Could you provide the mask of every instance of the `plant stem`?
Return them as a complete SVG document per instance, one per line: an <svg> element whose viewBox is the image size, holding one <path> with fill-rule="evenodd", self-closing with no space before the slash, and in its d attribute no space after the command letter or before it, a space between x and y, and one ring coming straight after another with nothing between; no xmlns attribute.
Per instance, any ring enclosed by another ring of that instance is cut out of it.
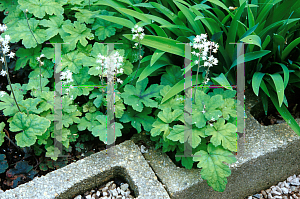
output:
<svg viewBox="0 0 300 199"><path fill-rule="evenodd" d="M3 129L6 133L5 136L9 141L10 142L19 150L21 150L20 147L17 146L6 134L8 134L9 135L7 130L5 129ZM24 152L23 148L22 151Z"/></svg>
<svg viewBox="0 0 300 199"><path fill-rule="evenodd" d="M198 84L197 83L199 70L200 66L199 62L200 64L200 57L199 55L198 65L196 77L196 87ZM196 88L195 86L194 99L194 103L196 103L195 100Z"/></svg>
<svg viewBox="0 0 300 199"><path fill-rule="evenodd" d="M7 65L6 58L5 54L3 53L4 60L5 62L5 66L7 78L8 81L11 89L12 95L13 93L14 100L19 110L19 112L21 112L20 108L15 97L13 89L11 85L11 83L10 79ZM4 47L2 45L1 43L1 47Z"/></svg>

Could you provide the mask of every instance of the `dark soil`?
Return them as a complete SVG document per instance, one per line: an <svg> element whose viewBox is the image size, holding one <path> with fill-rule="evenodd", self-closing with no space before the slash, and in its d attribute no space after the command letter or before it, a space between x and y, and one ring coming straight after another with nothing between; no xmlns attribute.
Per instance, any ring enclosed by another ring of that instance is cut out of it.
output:
<svg viewBox="0 0 300 199"><path fill-rule="evenodd" d="M260 103L253 107L250 112L253 116L260 124L265 126L277 124L284 123L285 121L279 113L275 107L270 99L268 101L268 111L266 116L263 108L262 103ZM290 113L293 117L294 119L299 118L300 118L300 96L296 93L300 93L300 88L296 87L292 87L294 92L290 91L286 91L285 94L288 102L288 106L287 108Z"/></svg>

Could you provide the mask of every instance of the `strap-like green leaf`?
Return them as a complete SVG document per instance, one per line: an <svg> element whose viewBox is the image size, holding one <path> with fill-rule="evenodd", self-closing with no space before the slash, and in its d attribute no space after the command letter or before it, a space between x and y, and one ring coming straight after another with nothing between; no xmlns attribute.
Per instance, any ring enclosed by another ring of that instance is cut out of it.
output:
<svg viewBox="0 0 300 199"><path fill-rule="evenodd" d="M186 85L186 88L184 88L185 80L186 79L182 79L182 80L172 87L164 97L161 102L161 104L162 104L169 99L182 91L191 87L190 85ZM196 75L193 75L192 77L192 81L193 85L196 85L196 79ZM203 81L203 78L202 77L198 77L198 81L197 82L199 82L199 83Z"/></svg>
<svg viewBox="0 0 300 199"><path fill-rule="evenodd" d="M227 79L222 72L218 77L213 78L211 79L219 83L220 86L221 84L221 86L226 88L230 90L233 90L230 84Z"/></svg>
<svg viewBox="0 0 300 199"><path fill-rule="evenodd" d="M265 73L257 72L255 72L252 79L252 87L254 92L258 97L259 91L259 90L263 76L265 75Z"/></svg>
<svg viewBox="0 0 300 199"><path fill-rule="evenodd" d="M185 55L184 50L184 45L176 44L181 42L179 42L175 40L158 36L149 35L145 35L143 39L141 40L141 44L144 45L166 52L181 56L182 57L186 56ZM137 42L138 39L136 39L132 40L132 34L124 34L123 36L128 39L132 41Z"/></svg>
<svg viewBox="0 0 300 199"><path fill-rule="evenodd" d="M286 60L285 59L289 54L300 42L300 37L294 40L283 50L282 55L282 60Z"/></svg>
<svg viewBox="0 0 300 199"><path fill-rule="evenodd" d="M279 107L278 104L279 104L277 99L276 96L272 90L270 93L270 97L274 105L280 114L287 123L298 136L300 136L300 127L290 113L287 109L286 106L283 106Z"/></svg>
<svg viewBox="0 0 300 199"><path fill-rule="evenodd" d="M139 79L136 81L139 82L146 78L152 73L158 69L164 66L168 65L169 64L163 61L158 61L160 62L156 62L153 66L148 65L139 76Z"/></svg>
<svg viewBox="0 0 300 199"><path fill-rule="evenodd" d="M242 7L239 7L236 14L232 20L228 33L227 37L225 50L229 55L230 59L234 58L233 57L234 50L235 44L229 44L231 43L235 43L236 36L238 24L238 22L240 19L241 15L243 12L245 7L245 3L242 3L244 4L240 6Z"/></svg>
<svg viewBox="0 0 300 199"><path fill-rule="evenodd" d="M259 46L261 49L261 40L259 36L255 35L251 35L247 36L240 40L240 41L244 42L248 44L253 44Z"/></svg>
<svg viewBox="0 0 300 199"><path fill-rule="evenodd" d="M164 52L160 50L156 50L153 54L150 62L150 66L151 66L166 52Z"/></svg>
<svg viewBox="0 0 300 199"><path fill-rule="evenodd" d="M99 15L95 17L99 18L115 23L123 26L126 27L130 28L130 29L134 27L134 24L130 21L126 19L118 17L112 16L107 16Z"/></svg>
<svg viewBox="0 0 300 199"><path fill-rule="evenodd" d="M273 80L273 81L275 85L276 91L278 96L279 106L281 106L283 101L284 93L284 86L282 78L279 74L267 74L270 75Z"/></svg>
<svg viewBox="0 0 300 199"><path fill-rule="evenodd" d="M187 8L179 3L178 4L175 0L174 2L179 8L183 13L184 15L187 19L193 28L196 34L199 35L202 33L206 32L205 31L201 23L198 21L195 22L194 20L196 17L196 15Z"/></svg>
<svg viewBox="0 0 300 199"><path fill-rule="evenodd" d="M266 50L260 50L262 51L257 51L244 54L240 55L232 64L229 70L230 70L235 66L241 63L244 63L241 60L241 57L244 56L245 56L244 62L248 62L259 58L262 57L271 52L272 51ZM237 64L237 60L240 60L238 63Z"/></svg>

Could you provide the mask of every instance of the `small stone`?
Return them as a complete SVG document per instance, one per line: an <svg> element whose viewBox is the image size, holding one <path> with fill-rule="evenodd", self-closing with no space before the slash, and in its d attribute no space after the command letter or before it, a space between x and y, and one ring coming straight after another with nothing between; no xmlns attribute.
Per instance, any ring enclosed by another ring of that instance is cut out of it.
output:
<svg viewBox="0 0 300 199"><path fill-rule="evenodd" d="M290 180L291 185L299 186L300 185L299 178L297 178L293 179L291 182Z"/></svg>
<svg viewBox="0 0 300 199"><path fill-rule="evenodd" d="M107 183L106 186L107 187L109 187L112 183L113 185L113 181L111 181Z"/></svg>
<svg viewBox="0 0 300 199"><path fill-rule="evenodd" d="M266 197L267 199L267 194L263 189L261 192L265 199Z"/></svg>
<svg viewBox="0 0 300 199"><path fill-rule="evenodd" d="M275 195L280 195L282 194L274 189L272 189L271 193Z"/></svg>
<svg viewBox="0 0 300 199"><path fill-rule="evenodd" d="M100 192L98 191L97 190L96 194L99 198L100 195Z"/></svg>
<svg viewBox="0 0 300 199"><path fill-rule="evenodd" d="M248 199L252 199L252 196L249 196Z"/></svg>
<svg viewBox="0 0 300 199"><path fill-rule="evenodd" d="M125 191L124 191L121 189L120 191L122 196L125 196Z"/></svg>
<svg viewBox="0 0 300 199"><path fill-rule="evenodd" d="M276 189L279 193L280 191L280 194L282 194L282 190L277 186L276 185Z"/></svg>
<svg viewBox="0 0 300 199"><path fill-rule="evenodd" d="M92 196L91 195L87 195L86 198L87 199L92 199Z"/></svg>
<svg viewBox="0 0 300 199"><path fill-rule="evenodd" d="M266 193L270 193L271 191L271 189L267 189L266 191L265 189Z"/></svg>
<svg viewBox="0 0 300 199"><path fill-rule="evenodd" d="M126 183L121 185L121 190L125 191L124 192L128 189L129 185Z"/></svg>
<svg viewBox="0 0 300 199"><path fill-rule="evenodd" d="M273 199L272 195L270 194L272 193L268 193L268 199Z"/></svg>
<svg viewBox="0 0 300 199"><path fill-rule="evenodd" d="M298 197L294 194L292 195L294 199L298 199Z"/></svg>
<svg viewBox="0 0 300 199"><path fill-rule="evenodd" d="M261 195L263 194L256 194L252 196L254 196L254 197L259 199L264 197Z"/></svg>
<svg viewBox="0 0 300 199"><path fill-rule="evenodd" d="M96 193L93 193L92 195L92 199L93 197L95 199L96 197Z"/></svg>
<svg viewBox="0 0 300 199"><path fill-rule="evenodd" d="M129 189L128 191L125 192L125 196L128 197L129 197L130 193Z"/></svg>
<svg viewBox="0 0 300 199"><path fill-rule="evenodd" d="M102 192L106 192L108 189L108 187L104 187L102 190Z"/></svg>
<svg viewBox="0 0 300 199"><path fill-rule="evenodd" d="M289 190L287 188L283 187L281 189L283 193L284 194L288 194L289 192Z"/></svg>
<svg viewBox="0 0 300 199"><path fill-rule="evenodd" d="M118 193L116 189L112 190L111 191L112 195L114 196L118 196Z"/></svg>
<svg viewBox="0 0 300 199"><path fill-rule="evenodd" d="M292 186L290 187L291 191L295 191L296 189L296 187L294 186Z"/></svg>
<svg viewBox="0 0 300 199"><path fill-rule="evenodd" d="M109 194L107 192L103 192L103 196L107 196Z"/></svg>
<svg viewBox="0 0 300 199"><path fill-rule="evenodd" d="M116 184L113 183L111 186L111 190L115 189L116 188Z"/></svg>
<svg viewBox="0 0 300 199"><path fill-rule="evenodd" d="M122 199L122 196L117 196L116 199Z"/></svg>
<svg viewBox="0 0 300 199"><path fill-rule="evenodd" d="M117 191L119 195L121 192L121 191L120 187L117 187Z"/></svg>
<svg viewBox="0 0 300 199"><path fill-rule="evenodd" d="M79 195L74 198L75 199L82 199L82 197L83 196Z"/></svg>
<svg viewBox="0 0 300 199"><path fill-rule="evenodd" d="M283 199L288 199L288 196L283 196Z"/></svg>
<svg viewBox="0 0 300 199"><path fill-rule="evenodd" d="M282 196L274 196L273 199L282 199Z"/></svg>

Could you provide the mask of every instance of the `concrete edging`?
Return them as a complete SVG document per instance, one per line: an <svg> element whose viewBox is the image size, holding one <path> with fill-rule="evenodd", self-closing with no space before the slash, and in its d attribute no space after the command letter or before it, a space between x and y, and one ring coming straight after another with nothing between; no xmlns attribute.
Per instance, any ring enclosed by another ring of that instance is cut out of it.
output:
<svg viewBox="0 0 300 199"><path fill-rule="evenodd" d="M138 147L130 140L126 141L107 150L107 155L105 150L91 155L68 165L62 168L49 173L41 177L36 177L31 181L21 185L14 189L8 190L0 194L0 199L36 199L40 198L47 199L68 199L97 187L109 181L113 178L119 176L125 179L133 191L135 196L138 196L137 199L168 199L170 198L161 183L157 179L154 173L144 158Z"/></svg>

